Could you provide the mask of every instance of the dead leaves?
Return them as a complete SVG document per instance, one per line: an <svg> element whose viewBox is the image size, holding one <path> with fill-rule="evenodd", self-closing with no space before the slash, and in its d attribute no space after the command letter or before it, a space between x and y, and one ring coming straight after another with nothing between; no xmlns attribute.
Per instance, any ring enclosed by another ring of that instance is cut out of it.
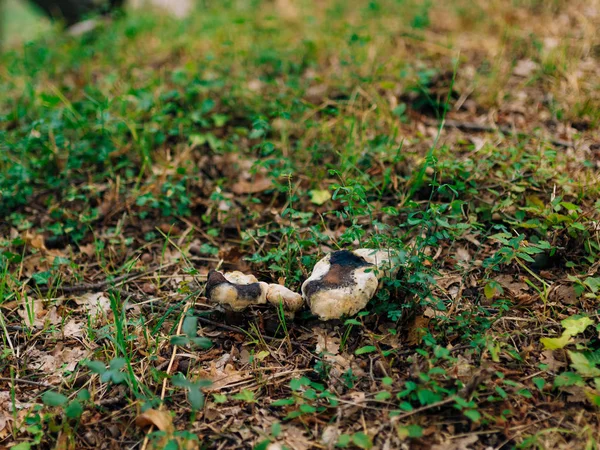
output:
<svg viewBox="0 0 600 450"><path fill-rule="evenodd" d="M184 438L175 434L175 428L172 415L168 412L163 410L149 409L136 417L135 422L138 427L145 428L154 427L164 433L161 437L155 440L151 441L151 448L158 449L167 448L167 444L174 440L177 444L176 448L187 450L193 450L199 448L199 441Z"/></svg>
<svg viewBox="0 0 600 450"><path fill-rule="evenodd" d="M18 312L18 314L23 320L27 327L42 328L47 325L57 325L62 321L61 317L58 315L56 306L52 306L46 309L42 300L35 300L25 297Z"/></svg>
<svg viewBox="0 0 600 450"><path fill-rule="evenodd" d="M30 367L46 375L45 380L48 384L61 383L65 372L73 372L77 366L77 364L87 356L88 352L84 349L80 347L65 346L61 341L50 352L34 348L30 350L27 356L30 358Z"/></svg>

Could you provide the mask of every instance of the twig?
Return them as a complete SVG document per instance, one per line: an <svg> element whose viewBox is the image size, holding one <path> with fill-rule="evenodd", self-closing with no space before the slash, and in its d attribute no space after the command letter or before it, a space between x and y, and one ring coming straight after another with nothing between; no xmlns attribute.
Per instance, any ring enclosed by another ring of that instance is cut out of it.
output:
<svg viewBox="0 0 600 450"><path fill-rule="evenodd" d="M40 387L49 388L53 387L50 385L45 383L27 380L18 378L14 378L0 377L0 382L13 382L19 384L25 384Z"/></svg>
<svg viewBox="0 0 600 450"><path fill-rule="evenodd" d="M444 126L455 128L465 131L484 132L501 132L504 134L511 135L526 136L529 134L523 131L514 129L508 126L497 126L481 124L473 122L466 122L455 120L444 120ZM573 142L563 140L550 137L549 142L560 147L573 147ZM438 120L425 119L425 124L438 126L439 124Z"/></svg>

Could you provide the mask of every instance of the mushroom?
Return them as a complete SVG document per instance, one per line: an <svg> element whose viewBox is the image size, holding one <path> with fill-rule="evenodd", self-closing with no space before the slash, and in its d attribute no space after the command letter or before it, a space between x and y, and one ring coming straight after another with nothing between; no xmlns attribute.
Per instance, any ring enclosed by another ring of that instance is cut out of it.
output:
<svg viewBox="0 0 600 450"><path fill-rule="evenodd" d="M302 296L279 284L269 284L266 297L268 302L276 306L283 304L283 309L292 316L303 306L304 300Z"/></svg>
<svg viewBox="0 0 600 450"><path fill-rule="evenodd" d="M253 304L265 304L267 295L268 283L260 282L252 275L246 275L240 272L223 273L218 271L213 270L209 272L206 288L206 295L209 301L219 304L234 311L241 311Z"/></svg>
<svg viewBox="0 0 600 450"><path fill-rule="evenodd" d="M322 320L338 319L344 316L354 315L366 306L377 290L380 278L387 273L392 274L391 265L393 255L385 251L369 249L359 249L351 252L344 250L331 253L326 256L316 264L311 275L302 285L302 295L309 305L312 312Z"/></svg>

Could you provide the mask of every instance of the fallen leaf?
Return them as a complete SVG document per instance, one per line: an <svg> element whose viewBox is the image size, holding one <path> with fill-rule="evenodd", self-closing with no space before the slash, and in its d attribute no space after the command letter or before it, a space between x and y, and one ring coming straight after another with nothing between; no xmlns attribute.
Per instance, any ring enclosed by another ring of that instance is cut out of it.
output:
<svg viewBox="0 0 600 450"><path fill-rule="evenodd" d="M562 368L566 366L566 363L559 361L555 359L553 351L549 350L546 350L541 353L541 357L540 361L548 366L548 370L551 372L559 372Z"/></svg>
<svg viewBox="0 0 600 450"><path fill-rule="evenodd" d="M95 318L100 314L105 314L111 311L110 300L104 292L98 292L96 293L86 293L79 297L73 298L77 305L82 306L83 310L88 312L91 316Z"/></svg>
<svg viewBox="0 0 600 450"><path fill-rule="evenodd" d="M310 190L309 193L311 198L311 202L317 205L322 205L331 199L332 196L329 190Z"/></svg>
<svg viewBox="0 0 600 450"><path fill-rule="evenodd" d="M246 378L242 373L235 369L235 367L231 364L225 364L222 368L217 366L217 362L213 361L209 370L199 370L198 374L200 378L212 381L212 385L207 390L211 392L220 390L229 385L237 382Z"/></svg>
<svg viewBox="0 0 600 450"><path fill-rule="evenodd" d="M252 194L262 192L273 187L272 181L264 175L259 173L255 175L253 179L249 181L242 179L238 180L231 188L235 194Z"/></svg>
<svg viewBox="0 0 600 450"><path fill-rule="evenodd" d="M548 296L549 301L559 303L565 305L573 305L577 304L578 300L577 294L573 285L568 285L560 284L553 287L549 293Z"/></svg>
<svg viewBox="0 0 600 450"><path fill-rule="evenodd" d="M62 334L63 334L65 338L83 337L83 324L80 322L78 322L74 319L70 319L64 326L62 330Z"/></svg>
<svg viewBox="0 0 600 450"><path fill-rule="evenodd" d="M55 325L61 323L62 319L58 316L56 307L54 306L47 310L45 309L42 300L32 300L24 299L22 306L18 313L28 327L43 328L46 324Z"/></svg>
<svg viewBox="0 0 600 450"><path fill-rule="evenodd" d="M477 447L471 446L479 441L479 437L476 435L471 435L463 438L455 439L448 441L446 441L440 444L432 446L430 450L471 450Z"/></svg>
<svg viewBox="0 0 600 450"><path fill-rule="evenodd" d="M150 426L154 426L158 429L168 434L172 434L174 431L174 427L171 414L165 411L153 409L148 409L143 413L137 416L135 420L137 426L141 428L149 427Z"/></svg>
<svg viewBox="0 0 600 450"><path fill-rule="evenodd" d="M407 341L409 345L419 345L426 333L430 319L426 317L422 316L417 316L411 324L408 334Z"/></svg>
<svg viewBox="0 0 600 450"><path fill-rule="evenodd" d="M339 354L340 343L340 339L334 336L330 336L327 332L327 330L322 328L315 328L314 331L317 341L315 352L318 354L325 353L325 352L331 355L335 355Z"/></svg>
<svg viewBox="0 0 600 450"><path fill-rule="evenodd" d="M463 247L458 247L456 250L456 259L459 261L463 262L467 262L471 261L472 258L467 248Z"/></svg>

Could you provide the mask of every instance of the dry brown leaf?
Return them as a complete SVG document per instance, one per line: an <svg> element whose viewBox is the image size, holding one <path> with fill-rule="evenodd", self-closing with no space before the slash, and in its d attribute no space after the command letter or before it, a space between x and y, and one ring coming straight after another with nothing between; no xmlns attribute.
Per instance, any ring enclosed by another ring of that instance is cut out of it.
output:
<svg viewBox="0 0 600 450"><path fill-rule="evenodd" d="M410 329L408 333L407 343L410 345L419 345L425 335L430 319L422 316L417 316L411 324Z"/></svg>
<svg viewBox="0 0 600 450"><path fill-rule="evenodd" d="M25 299L18 312L19 316L23 319L27 326L32 327L42 327L46 325L46 323L54 325L61 323L62 319L58 316L56 307L54 306L47 310L46 310L41 300L29 300Z"/></svg>
<svg viewBox="0 0 600 450"><path fill-rule="evenodd" d="M227 386L247 378L231 364L226 364L222 367L218 367L216 362L212 361L210 370L199 370L198 374L200 378L211 380L213 384L206 390L213 391L218 391Z"/></svg>
<svg viewBox="0 0 600 450"><path fill-rule="evenodd" d="M541 363L548 365L548 370L551 372L558 372L562 368L566 366L566 363L559 361L555 359L554 354L552 350L546 350L541 353Z"/></svg>
<svg viewBox="0 0 600 450"><path fill-rule="evenodd" d="M75 445L74 441L71 436L67 433L65 432L61 432L58 437L56 444L54 448L56 450L71 450L75 449Z"/></svg>
<svg viewBox="0 0 600 450"><path fill-rule="evenodd" d="M334 336L328 335L327 330L322 328L313 329L317 339L316 349L315 350L317 354L321 353L326 352L332 355L336 355L339 354L340 343L340 339Z"/></svg>
<svg viewBox="0 0 600 450"><path fill-rule="evenodd" d="M100 314L108 314L111 310L110 304L110 300L104 292L98 292L96 293L86 293L78 297L74 298L74 300L78 305L82 307L81 309L88 312L90 316L95 318Z"/></svg>
<svg viewBox="0 0 600 450"><path fill-rule="evenodd" d="M444 277L436 277L436 284L443 289L448 289L448 287L454 284L457 284L462 282L462 277L460 276L446 276Z"/></svg>
<svg viewBox="0 0 600 450"><path fill-rule="evenodd" d="M259 173L260 174L256 174L252 180L239 179L231 188L234 193L239 195L244 194L252 194L262 192L273 187L272 181L264 175Z"/></svg>
<svg viewBox="0 0 600 450"><path fill-rule="evenodd" d="M505 292L505 294L512 298L518 298L525 294L529 291L529 286L525 282L521 281L515 281L512 275L505 275L503 274L496 277L493 279L501 285Z"/></svg>
<svg viewBox="0 0 600 450"><path fill-rule="evenodd" d="M456 250L456 259L461 262L467 262L471 261L472 258L470 253L466 247L458 247Z"/></svg>
<svg viewBox="0 0 600 450"><path fill-rule="evenodd" d="M575 305L578 301L578 297L574 285L569 285L560 284L553 286L548 295L548 299L552 302L559 303L565 305Z"/></svg>
<svg viewBox="0 0 600 450"><path fill-rule="evenodd" d="M169 412L153 409L149 409L144 412L136 417L135 421L137 426L141 428L149 427L150 426L154 426L158 429L168 434L172 434L175 430L174 427L172 417Z"/></svg>
<svg viewBox="0 0 600 450"><path fill-rule="evenodd" d="M435 445L430 448L433 450L471 450L477 448L471 445L477 443L479 440L478 435L470 435L463 438L446 441L440 444Z"/></svg>
<svg viewBox="0 0 600 450"><path fill-rule="evenodd" d="M64 344L60 343L50 352L42 351L35 348L31 350L30 355L32 362L31 366L34 368L51 376L60 376L66 371L72 372L80 361L84 359L88 352L81 347L70 347L64 348Z"/></svg>
<svg viewBox="0 0 600 450"><path fill-rule="evenodd" d="M63 334L65 338L83 337L83 323L79 322L74 319L70 319L64 326L62 330L62 334Z"/></svg>

